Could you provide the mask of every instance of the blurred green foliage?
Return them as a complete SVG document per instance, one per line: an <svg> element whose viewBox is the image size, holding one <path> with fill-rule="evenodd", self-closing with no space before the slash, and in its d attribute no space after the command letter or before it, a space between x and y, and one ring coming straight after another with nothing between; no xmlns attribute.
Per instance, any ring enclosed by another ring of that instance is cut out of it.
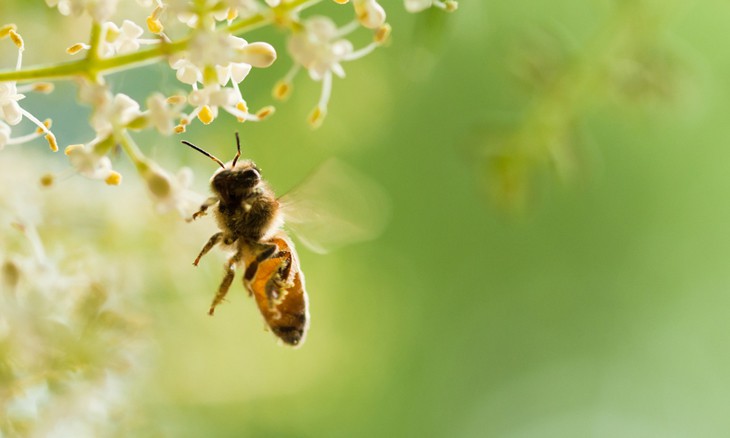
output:
<svg viewBox="0 0 730 438"><path fill-rule="evenodd" d="M222 274L223 255L216 253L194 270L190 263L214 228L212 222L171 225L153 219L135 240L117 240L111 224L107 242L93 242L103 254L115 252L139 264L155 348L156 367L138 393L149 414L149 433L181 437L356 437L360 436L509 437L724 436L730 428L726 407L730 399L729 366L730 247L728 194L730 61L725 45L730 6L722 2L520 2L463 0L457 13L405 14L399 2L386 5L394 31L392 45L347 68L347 80L335 80L329 115L321 130L311 131L304 120L319 91L317 85L299 78L294 95L267 122L239 127L222 117L209 127L193 126L184 138L227 158L233 151L233 130L241 131L246 155L257 161L276 190L286 192L322 160L334 154L368 172L384 186L393 200L393 220L382 238L322 257L299 249L310 295L312 326L305 346L295 351L276 344L237 278L227 303L211 319L205 312ZM141 137L137 140L158 162L172 169L183 163L194 167L200 192L215 165L179 145L180 138ZM268 102L271 85L289 68L284 58L267 72L255 72L244 84L244 93L255 108ZM118 78L125 91L177 87L163 66ZM57 135L72 139L86 122L59 104L52 109ZM146 213L150 208L129 166L124 186L104 189L112 204L115 196L137 196L136 209ZM261 30L249 39L270 38L281 52L280 34ZM64 156L37 156L39 170ZM61 85L53 97L62 103L72 90ZM69 211L68 227L84 223Z"/></svg>

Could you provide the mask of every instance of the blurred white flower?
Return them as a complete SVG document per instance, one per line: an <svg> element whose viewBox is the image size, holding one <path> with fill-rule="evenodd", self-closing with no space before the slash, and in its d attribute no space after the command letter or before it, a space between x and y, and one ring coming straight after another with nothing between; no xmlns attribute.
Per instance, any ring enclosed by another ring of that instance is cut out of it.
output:
<svg viewBox="0 0 730 438"><path fill-rule="evenodd" d="M18 184L13 191L0 191L0 216L13 218L11 228L8 221L0 220L0 372L2 380L0 403L0 436L112 436L128 427L131 416L135 414L135 401L131 396L132 385L144 361L141 354L147 343L139 335L141 326L131 310L130 299L134 290L123 289L115 277L124 278L119 264L106 259L103 252L83 252L84 241L72 228L63 233L45 233L46 237L53 239L53 251L47 253L34 223L23 210L29 204L57 220L59 214L78 211L76 201L88 202L89 196L79 197L70 192L59 191L49 198L53 202L40 209L38 187L28 181L30 170L18 154L10 161L0 159L0 185ZM73 257L57 251L59 242L67 238ZM23 202L15 202L12 197L20 193Z"/></svg>
<svg viewBox="0 0 730 438"><path fill-rule="evenodd" d="M191 169L187 168L183 168L173 177L163 169L151 162L146 162L138 165L140 173L144 180L158 212L163 213L174 211L184 218L190 217L202 202L205 196L190 190L193 180L193 173Z"/></svg>
<svg viewBox="0 0 730 438"><path fill-rule="evenodd" d="M17 125L22 119L23 114L20 106L18 102L26 97L22 94L18 94L15 82L0 82L0 121L4 121L11 125Z"/></svg>
<svg viewBox="0 0 730 438"><path fill-rule="evenodd" d="M65 148L65 153L69 158L69 160L76 172L88 178L93 179L105 180L113 175L112 165L110 159L105 155L100 155L94 150L93 146L79 145L72 145Z"/></svg>
<svg viewBox="0 0 730 438"><path fill-rule="evenodd" d="M147 110L144 114L155 128L162 134L168 135L173 133L177 120L182 116L181 109L183 100L179 103L170 104L169 100L159 93L154 93L146 100Z"/></svg>
<svg viewBox="0 0 730 438"><path fill-rule="evenodd" d="M138 103L130 97L122 93L116 94L112 96L108 91L104 97L94 109L93 113L90 120L90 124L97 134L97 138L102 139L109 137L113 133L115 129L125 127L136 118L141 116L140 107Z"/></svg>
<svg viewBox="0 0 730 438"><path fill-rule="evenodd" d="M375 0L353 0L353 4L357 18L361 25L369 29L376 29L384 25L386 17L386 13L382 6Z"/></svg>
<svg viewBox="0 0 730 438"><path fill-rule="evenodd" d="M455 1L427 0L404 0L406 11L414 13L420 12L431 7L435 7L451 12L457 9L458 5L459 4Z"/></svg>
<svg viewBox="0 0 730 438"><path fill-rule="evenodd" d="M46 4L50 7L57 7L59 12L63 15L79 15L85 12L89 13L94 20L99 23L107 21L116 11L118 0L46 0Z"/></svg>

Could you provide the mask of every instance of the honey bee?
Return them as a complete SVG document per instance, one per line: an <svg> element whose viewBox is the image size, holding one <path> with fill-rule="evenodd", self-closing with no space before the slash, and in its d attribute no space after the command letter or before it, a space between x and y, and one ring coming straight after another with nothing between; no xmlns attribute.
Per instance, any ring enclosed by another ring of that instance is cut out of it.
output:
<svg viewBox="0 0 730 438"><path fill-rule="evenodd" d="M225 263L225 273L208 312L212 316L217 306L225 299L234 278L236 268L243 269L243 283L250 296L254 297L267 326L280 340L289 345L296 346L303 344L309 325L309 310L304 276L294 244L283 228L285 217L287 225L307 247L322 254L343 244L367 240L377 236L386 224L388 200L378 185L354 169L332 160L321 165L317 171L290 193L278 198L263 179L261 170L250 160L241 160L240 136L236 133L237 153L228 166L211 154L187 141L182 142L215 161L220 167L209 180L213 196L207 199L189 220L204 216L211 207L220 231L211 236L192 264L197 266L203 256L218 244L232 253Z"/></svg>
<svg viewBox="0 0 730 438"><path fill-rule="evenodd" d="M236 132L237 153L228 167L216 157L187 141L182 142L210 158L221 166L211 177L210 186L214 196L208 198L192 216L193 220L205 214L211 206L220 231L211 236L192 264L197 266L201 258L219 243L234 254L227 260L224 277L212 302L208 314L213 315L216 307L223 301L233 281L236 267L244 267L243 283L250 295L254 296L259 309L271 331L285 343L294 346L300 345L304 340L309 323L308 302L303 274L294 245L282 229L283 219L279 201L261 176L261 170L250 160L239 160L241 155L240 138Z"/></svg>

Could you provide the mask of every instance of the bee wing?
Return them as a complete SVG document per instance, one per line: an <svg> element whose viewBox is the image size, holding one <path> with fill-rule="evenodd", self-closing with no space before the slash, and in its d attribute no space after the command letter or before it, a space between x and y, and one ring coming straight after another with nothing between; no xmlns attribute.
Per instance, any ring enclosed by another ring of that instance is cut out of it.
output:
<svg viewBox="0 0 730 438"><path fill-rule="evenodd" d="M318 253L325 253L347 244L375 239L382 232L387 222L390 210L389 198L383 189L377 182L350 166L336 159L330 159L321 165L297 187L279 199L286 225L305 246Z"/></svg>

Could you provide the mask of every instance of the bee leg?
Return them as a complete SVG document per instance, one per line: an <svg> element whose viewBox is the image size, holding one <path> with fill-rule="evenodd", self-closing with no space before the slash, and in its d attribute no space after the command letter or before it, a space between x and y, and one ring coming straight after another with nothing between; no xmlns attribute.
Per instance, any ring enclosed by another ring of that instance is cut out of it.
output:
<svg viewBox="0 0 730 438"><path fill-rule="evenodd" d="M216 197L209 197L200 207L198 211L195 212L192 216L192 217L187 219L187 222L190 222L196 219L197 217L202 216L207 214L207 209L211 206L218 202L218 198Z"/></svg>
<svg viewBox="0 0 730 438"><path fill-rule="evenodd" d="M219 243L223 236L223 232L218 232L213 235L202 249L201 251L193 263L194 266L197 266L201 258L212 249L215 245Z"/></svg>
<svg viewBox="0 0 730 438"><path fill-rule="evenodd" d="M235 270L234 266L239 262L242 256L241 252L239 251L229 259L226 265L226 273L219 287L219 289L211 304L208 314L212 316L217 305L221 303L227 294L235 274Z"/></svg>

